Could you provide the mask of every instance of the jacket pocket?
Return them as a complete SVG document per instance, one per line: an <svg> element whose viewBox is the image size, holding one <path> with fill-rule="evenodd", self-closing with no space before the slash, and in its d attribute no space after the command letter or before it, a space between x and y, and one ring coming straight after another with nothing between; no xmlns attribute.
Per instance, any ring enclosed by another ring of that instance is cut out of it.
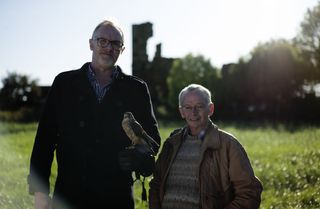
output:
<svg viewBox="0 0 320 209"><path fill-rule="evenodd" d="M229 185L226 190L227 191L218 191L211 193L205 193L204 196L206 204L206 207L202 207L205 208L225 208L234 198L234 190L232 186L233 185Z"/></svg>

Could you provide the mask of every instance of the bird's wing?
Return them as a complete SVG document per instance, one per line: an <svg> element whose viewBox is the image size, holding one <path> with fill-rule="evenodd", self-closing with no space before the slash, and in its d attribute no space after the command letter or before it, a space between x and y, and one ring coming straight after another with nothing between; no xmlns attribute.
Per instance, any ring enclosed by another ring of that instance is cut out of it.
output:
<svg viewBox="0 0 320 209"><path fill-rule="evenodd" d="M160 145L150 136L144 131L143 130L142 136L143 134L143 139L150 145L154 147L160 148L159 147Z"/></svg>
<svg viewBox="0 0 320 209"><path fill-rule="evenodd" d="M138 122L133 118L134 119L130 120L130 125L133 131L136 135L141 137L143 132L144 132L144 130L139 122Z"/></svg>
<svg viewBox="0 0 320 209"><path fill-rule="evenodd" d="M124 118L122 121L122 127L128 137L132 142L134 144L138 144L139 142L139 140L137 136L132 129L132 126L131 128L129 120L128 118Z"/></svg>
<svg viewBox="0 0 320 209"><path fill-rule="evenodd" d="M159 145L152 137L148 135L139 122L138 123L135 119L131 121L130 120L130 125L132 128L132 129L136 136L138 136L138 137L143 139L147 144L157 147L159 147Z"/></svg>

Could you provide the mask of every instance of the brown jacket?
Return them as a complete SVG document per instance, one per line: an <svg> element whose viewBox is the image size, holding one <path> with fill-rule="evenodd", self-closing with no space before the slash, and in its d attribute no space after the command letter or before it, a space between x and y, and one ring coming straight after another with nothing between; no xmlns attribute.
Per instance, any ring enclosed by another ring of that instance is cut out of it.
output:
<svg viewBox="0 0 320 209"><path fill-rule="evenodd" d="M200 192L201 209L240 208L246 208L250 209L259 208L261 198L262 186L260 182L255 176L246 152L240 143L231 135L217 128L217 126L210 122L201 147L201 156L199 164L198 176ZM149 209L161 209L161 203L164 197L166 180L172 164L187 131L186 127L175 133L173 133L166 141L157 161L153 178L150 183L149 200Z"/></svg>

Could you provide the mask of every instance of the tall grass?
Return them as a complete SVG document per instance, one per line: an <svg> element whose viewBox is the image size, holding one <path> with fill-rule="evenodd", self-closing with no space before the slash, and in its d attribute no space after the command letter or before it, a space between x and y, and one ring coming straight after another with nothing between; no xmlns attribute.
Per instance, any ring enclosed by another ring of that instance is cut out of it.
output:
<svg viewBox="0 0 320 209"><path fill-rule="evenodd" d="M263 183L264 189L262 196L261 208L320 208L320 127L314 126L286 126L282 124L249 125L243 124L229 124L217 122L219 127L235 135L246 149L254 169L255 173ZM33 208L33 199L28 193L28 189L26 181L29 167L29 160L37 124L0 123L0 209L7 209L18 208L29 209ZM163 140L169 136L170 132L182 124L174 124L160 123L160 132ZM138 181L135 185L135 196L136 208L147 208L147 204L141 201L141 185ZM54 182L55 171L53 177L51 182ZM150 177L145 180L150 182ZM57 167L55 164L53 170ZM148 190L148 184L146 186Z"/></svg>
<svg viewBox="0 0 320 209"><path fill-rule="evenodd" d="M236 135L244 146L247 151L256 174L262 181L264 189L261 208L320 208L320 128L307 126L304 127L288 128L281 124L274 126L259 127L254 129L240 129L226 126L225 129Z"/></svg>
<svg viewBox="0 0 320 209"><path fill-rule="evenodd" d="M29 161L33 139L35 134L36 124L25 124L5 123L1 123L0 126L0 196L0 209L10 209L17 208L26 209L33 208L32 203L32 197L28 194L27 183L27 178Z"/></svg>

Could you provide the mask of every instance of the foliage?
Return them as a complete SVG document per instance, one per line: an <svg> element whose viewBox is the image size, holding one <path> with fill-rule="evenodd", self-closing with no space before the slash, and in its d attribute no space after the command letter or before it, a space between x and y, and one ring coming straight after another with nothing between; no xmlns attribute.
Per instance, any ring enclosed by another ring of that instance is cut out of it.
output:
<svg viewBox="0 0 320 209"><path fill-rule="evenodd" d="M0 90L0 109L2 110L0 113L0 119L10 121L29 121L37 119L38 111L41 100L41 90L38 85L36 80L31 79L28 75L21 75L14 72L8 72L7 77L3 78L2 81L3 86Z"/></svg>
<svg viewBox="0 0 320 209"><path fill-rule="evenodd" d="M273 208L320 208L320 164L318 163L320 159L320 128L313 126L289 126L282 124L263 124L225 123L217 122L219 127L235 135L243 145L249 156L256 175L260 178L264 187L260 209ZM0 123L0 152L2 153L0 157L0 208L6 209L17 208L31 209L33 198L28 193L26 179L31 151L37 125L35 123L29 124L5 123ZM168 136L172 130L182 125L181 123L177 124L162 122L160 124L160 132L163 140ZM141 185L137 182L135 185L135 196L136 208L143 209L147 209L147 204L141 201ZM54 172L51 181L53 184L56 173ZM54 164L53 172L57 169ZM150 181L149 177L146 182Z"/></svg>
<svg viewBox="0 0 320 209"><path fill-rule="evenodd" d="M311 10L308 10L301 24L301 31L293 41L283 39L271 40L265 43L258 44L252 51L250 55L247 59L239 59L238 63L227 64L222 67L221 72L221 77L218 75L220 72L210 65L210 61L200 55L196 56L190 54L180 59L175 60L167 78L169 94L167 99L171 107L167 110L172 114L177 113L178 95L182 88L191 83L198 83L203 85L213 92L216 112L216 118L220 119L241 120L275 120L288 121L292 120L307 121L319 121L320 115L320 109L316 107L320 102L320 97L318 97L314 87L320 80L320 1L319 4Z"/></svg>
<svg viewBox="0 0 320 209"><path fill-rule="evenodd" d="M320 103L320 98L315 98L315 92L310 92L307 89L314 80L314 69L304 59L299 48L290 41L282 39L278 39L263 43L258 44L252 51L250 56L246 59L239 59L238 63L234 63L223 65L221 72L211 65L209 60L200 55L196 56L189 54L182 58L174 61L171 69L167 78L167 83L169 92L167 100L170 106L167 110L171 116L177 116L178 96L182 88L192 83L197 83L206 86L213 94L213 99L216 109L215 117L219 119L241 120L244 119L249 120L253 119L258 120L300 120L317 121L320 117L320 112L319 108L315 108L316 104Z"/></svg>
<svg viewBox="0 0 320 209"><path fill-rule="evenodd" d="M300 31L296 37L295 39L295 43L301 48L304 53L305 57L315 66L318 72L317 73L317 79L319 79L320 69L320 1L314 8L310 9L308 9L305 15L303 20L300 25Z"/></svg>
<svg viewBox="0 0 320 209"><path fill-rule="evenodd" d="M303 94L302 85L307 76L305 76L305 72L302 71L306 69L297 55L297 50L288 42L284 40L280 40L276 41L272 41L257 47L253 50L252 57L248 64L247 83L247 88L252 91L248 100L249 105L261 106L264 105L270 106L270 108L288 108L292 99L296 96Z"/></svg>
<svg viewBox="0 0 320 209"><path fill-rule="evenodd" d="M247 61L240 59L237 64L230 64L224 65L221 71L222 76L220 80L218 88L216 90L216 100L214 100L216 112L215 110L215 117L221 119L233 119L231 120L242 118L245 111L247 109L246 104L246 98L248 95L247 89L245 87L246 79Z"/></svg>
<svg viewBox="0 0 320 209"><path fill-rule="evenodd" d="M9 72L7 76L2 79L3 86L0 91L1 105L2 110L16 110L23 106L31 106L36 104L40 96L40 88L38 87L37 80L32 80L26 75L21 75L13 72Z"/></svg>
<svg viewBox="0 0 320 209"><path fill-rule="evenodd" d="M289 41L280 39L281 40L273 40L259 45L253 49L250 59L245 61L240 59L238 64L225 65L222 71L222 81L220 86L218 101L221 99L219 109L221 110L224 117L230 115L232 119L236 116L241 118L279 120L287 119L292 119L296 116L292 110L297 109L302 110L296 107L295 99L303 99L307 96L304 87L306 81L311 79L310 67L306 65L300 54L298 49Z"/></svg>
<svg viewBox="0 0 320 209"><path fill-rule="evenodd" d="M218 80L218 72L217 68L213 67L208 59L206 59L201 55L196 56L189 54L183 58L175 60L171 69L168 76L167 81L169 92L168 100L170 104L172 109L176 111L178 104L178 96L181 90L188 85L192 83L200 84L206 86L208 89L213 90L217 80Z"/></svg>

